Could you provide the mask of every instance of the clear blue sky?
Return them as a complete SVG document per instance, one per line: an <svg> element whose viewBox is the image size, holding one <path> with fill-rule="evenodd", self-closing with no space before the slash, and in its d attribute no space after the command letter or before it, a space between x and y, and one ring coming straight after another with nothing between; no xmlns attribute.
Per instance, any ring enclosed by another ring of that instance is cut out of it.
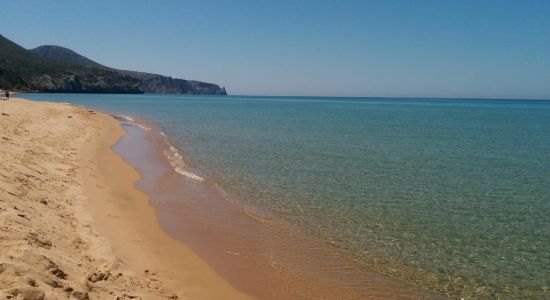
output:
<svg viewBox="0 0 550 300"><path fill-rule="evenodd" d="M159 73L176 77L214 82L227 87L230 94L452 97L550 98L550 1L416 0L403 1L301 0L218 0L109 1L59 0L53 1L1 0L0 33L28 48L50 43L65 46L108 66Z"/></svg>

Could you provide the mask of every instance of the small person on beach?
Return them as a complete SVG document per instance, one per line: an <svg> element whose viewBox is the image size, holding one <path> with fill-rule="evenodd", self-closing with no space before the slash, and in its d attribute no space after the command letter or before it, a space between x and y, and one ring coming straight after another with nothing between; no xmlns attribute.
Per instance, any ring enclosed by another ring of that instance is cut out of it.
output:
<svg viewBox="0 0 550 300"><path fill-rule="evenodd" d="M5 93L6 100L9 100L10 94L9 90L6 90L4 91Z"/></svg>

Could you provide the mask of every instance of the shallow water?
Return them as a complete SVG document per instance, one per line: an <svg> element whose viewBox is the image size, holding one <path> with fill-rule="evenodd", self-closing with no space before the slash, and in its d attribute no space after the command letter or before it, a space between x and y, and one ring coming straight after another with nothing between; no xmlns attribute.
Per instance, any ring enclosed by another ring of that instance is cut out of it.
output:
<svg viewBox="0 0 550 300"><path fill-rule="evenodd" d="M492 297L543 298L550 296L550 102L519 100L390 99L352 98L164 96L150 95L73 95L25 94L26 98L74 103L121 114L128 114L148 121L164 131L185 162L184 170L220 187L230 200L255 213L284 223L343 252L360 263L376 270L453 297Z"/></svg>
<svg viewBox="0 0 550 300"><path fill-rule="evenodd" d="M189 246L235 287L259 299L438 299L442 298L403 282L372 271L348 258L334 248L315 240L288 226L258 216L227 200L217 185L207 181L198 181L196 176L187 176L188 172L181 174L163 154L170 150L163 136L139 123L124 121L122 126L128 133L113 146L114 150L143 175L137 183L138 188L150 195L150 203L156 210L160 225L171 236Z"/></svg>

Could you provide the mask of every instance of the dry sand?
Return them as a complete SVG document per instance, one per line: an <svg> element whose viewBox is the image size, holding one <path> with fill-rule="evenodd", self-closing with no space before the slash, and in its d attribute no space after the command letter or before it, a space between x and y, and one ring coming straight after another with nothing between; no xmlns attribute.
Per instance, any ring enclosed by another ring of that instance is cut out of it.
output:
<svg viewBox="0 0 550 300"><path fill-rule="evenodd" d="M115 119L105 114L69 105L17 100L0 101L0 299L245 299L249 297L231 286L210 267L186 246L170 238L158 225L154 209L149 206L147 196L136 189L133 184L139 179L139 174L112 151L111 147L124 133Z"/></svg>

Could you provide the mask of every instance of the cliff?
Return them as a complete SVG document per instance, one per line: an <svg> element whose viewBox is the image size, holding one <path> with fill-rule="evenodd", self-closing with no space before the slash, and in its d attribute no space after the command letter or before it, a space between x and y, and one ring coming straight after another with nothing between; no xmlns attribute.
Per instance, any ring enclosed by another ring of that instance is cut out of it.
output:
<svg viewBox="0 0 550 300"><path fill-rule="evenodd" d="M47 45L28 50L39 57L63 63L68 63L90 68L97 68L118 73L122 75L134 78L139 81L140 88L146 93L169 94L203 94L226 95L226 90L218 85L199 81L174 78L157 74L136 71L120 70L108 67L98 63L79 54L72 50L63 47L50 45Z"/></svg>

